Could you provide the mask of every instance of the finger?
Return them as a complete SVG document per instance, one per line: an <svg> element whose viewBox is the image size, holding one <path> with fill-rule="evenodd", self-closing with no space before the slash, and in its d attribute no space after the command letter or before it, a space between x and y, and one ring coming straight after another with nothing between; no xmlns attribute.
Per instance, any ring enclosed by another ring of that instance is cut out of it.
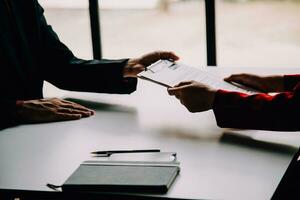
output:
<svg viewBox="0 0 300 200"><path fill-rule="evenodd" d="M179 95L175 95L175 96L179 101L181 98L181 96Z"/></svg>
<svg viewBox="0 0 300 200"><path fill-rule="evenodd" d="M93 114L89 111L85 111L76 109L68 108L59 108L58 111L59 113L74 114L79 114L83 116L81 117L88 117L92 115Z"/></svg>
<svg viewBox="0 0 300 200"><path fill-rule="evenodd" d="M238 82L238 83L246 81L245 80L245 76L240 74L234 74L236 75L231 75L231 76L224 79L225 81L230 82Z"/></svg>
<svg viewBox="0 0 300 200"><path fill-rule="evenodd" d="M174 52L160 51L157 53L159 54L159 58L161 59L165 59L178 60L179 58Z"/></svg>
<svg viewBox="0 0 300 200"><path fill-rule="evenodd" d="M144 65L140 64L136 64L135 66L134 64L134 70L139 70L143 71L146 67Z"/></svg>
<svg viewBox="0 0 300 200"><path fill-rule="evenodd" d="M177 96L175 95L180 96L180 90L176 88L168 88L167 90L169 95L172 96Z"/></svg>
<svg viewBox="0 0 300 200"><path fill-rule="evenodd" d="M55 120L60 121L74 120L81 119L82 117L82 115L80 114L74 114L60 113L56 113Z"/></svg>
<svg viewBox="0 0 300 200"><path fill-rule="evenodd" d="M179 99L181 104L185 106L185 102L181 99Z"/></svg>
<svg viewBox="0 0 300 200"><path fill-rule="evenodd" d="M235 74L237 75L232 75L232 76L225 79L224 80L233 84L237 84L248 87L248 89L253 88L251 89L259 90L263 92L265 91L262 84L258 81L257 82L257 77L255 75L247 74Z"/></svg>
<svg viewBox="0 0 300 200"><path fill-rule="evenodd" d="M241 73L239 74L234 74L226 78L224 78L224 80L230 82L230 81L234 82L237 81L246 80L250 78L252 78L255 76L251 74Z"/></svg>
<svg viewBox="0 0 300 200"><path fill-rule="evenodd" d="M64 104L66 105L62 105L62 108L64 108L78 110L85 112L88 112L92 115L96 114L95 113L95 111L81 106L76 105Z"/></svg>
<svg viewBox="0 0 300 200"><path fill-rule="evenodd" d="M177 87L169 88L168 87L168 91L169 95L173 96L176 95L181 96L181 95L183 91L184 90L190 87L190 85L186 85Z"/></svg>
<svg viewBox="0 0 300 200"><path fill-rule="evenodd" d="M141 72L146 70L147 68L147 67L141 64L137 64L135 65L134 65L133 69L132 69L134 74L137 74Z"/></svg>
<svg viewBox="0 0 300 200"><path fill-rule="evenodd" d="M185 81L181 82L175 86L173 87L179 87L192 84L194 82L192 81Z"/></svg>
<svg viewBox="0 0 300 200"><path fill-rule="evenodd" d="M69 105L77 105L79 107L84 107L85 109L85 107L77 103L71 101L65 100L62 99L61 102Z"/></svg>
<svg viewBox="0 0 300 200"><path fill-rule="evenodd" d="M65 104L62 105L62 107L69 108L77 109L85 111L88 111L94 113L94 111L88 108L76 103L64 100L63 101Z"/></svg>
<svg viewBox="0 0 300 200"><path fill-rule="evenodd" d="M236 75L231 75L228 77L224 78L224 80L229 82L233 80L235 76L238 76Z"/></svg>

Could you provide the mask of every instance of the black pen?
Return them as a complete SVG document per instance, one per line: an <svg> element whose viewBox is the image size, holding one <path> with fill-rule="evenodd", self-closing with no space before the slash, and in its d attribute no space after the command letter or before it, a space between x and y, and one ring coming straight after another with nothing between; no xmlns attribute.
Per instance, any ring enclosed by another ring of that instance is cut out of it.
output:
<svg viewBox="0 0 300 200"><path fill-rule="evenodd" d="M160 149L144 149L142 150L119 150L103 151L99 151L91 152L91 154L98 154L96 155L102 154L109 155L117 153L147 153L156 152L160 152Z"/></svg>

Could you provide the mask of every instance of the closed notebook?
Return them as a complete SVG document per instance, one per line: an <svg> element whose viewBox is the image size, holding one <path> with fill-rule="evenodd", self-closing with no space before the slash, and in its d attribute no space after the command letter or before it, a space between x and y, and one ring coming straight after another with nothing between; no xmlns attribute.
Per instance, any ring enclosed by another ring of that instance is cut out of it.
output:
<svg viewBox="0 0 300 200"><path fill-rule="evenodd" d="M87 192L111 192L134 193L166 193L176 178L180 171L179 164L176 159L176 154L160 153L149 153L145 154L140 154L132 155L134 154L122 155L113 155L108 158L98 158L95 160L84 161L65 182L62 186L62 191Z"/></svg>
<svg viewBox="0 0 300 200"><path fill-rule="evenodd" d="M62 191L92 192L123 192L146 193L166 193L175 179L179 172L179 167L177 166L134 165L95 165L81 164L77 170L71 175L63 185L62 187Z"/></svg>

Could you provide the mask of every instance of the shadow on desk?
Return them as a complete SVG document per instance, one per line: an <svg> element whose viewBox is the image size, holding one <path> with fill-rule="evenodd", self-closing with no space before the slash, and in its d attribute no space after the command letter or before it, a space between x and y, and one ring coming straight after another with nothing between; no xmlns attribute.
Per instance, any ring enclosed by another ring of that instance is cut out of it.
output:
<svg viewBox="0 0 300 200"><path fill-rule="evenodd" d="M253 140L249 138L246 138L233 135L229 135L223 134L220 139L220 142L224 143L237 145L242 146L243 146L246 148L259 149L264 151L280 153L281 154L294 154L297 150L297 148L287 145L281 144L271 143L263 141Z"/></svg>
<svg viewBox="0 0 300 200"><path fill-rule="evenodd" d="M109 133L110 135L119 136L139 132L138 110L134 107L129 106L120 104L115 104L107 102L100 102L88 100L84 100L79 98L65 98L66 100L74 102L87 107L95 111L96 113L95 115L85 120L83 120L77 124L78 128L85 127L85 129L91 131L96 132Z"/></svg>
<svg viewBox="0 0 300 200"><path fill-rule="evenodd" d="M94 110L99 111L107 111L114 112L131 113L135 113L137 112L136 108L122 105L112 104L107 103L90 101L81 99L73 98L65 98L65 100L80 104L81 105Z"/></svg>
<svg viewBox="0 0 300 200"><path fill-rule="evenodd" d="M17 199L26 200L84 200L88 199L89 200L98 200L102 199L109 200L141 200L168 199L170 198L162 197L153 197L133 194L129 194L97 193L74 193L52 192L46 192L34 191L12 190L4 190L0 189L0 197L6 200L13 200ZM172 198L172 200L177 200L176 198Z"/></svg>

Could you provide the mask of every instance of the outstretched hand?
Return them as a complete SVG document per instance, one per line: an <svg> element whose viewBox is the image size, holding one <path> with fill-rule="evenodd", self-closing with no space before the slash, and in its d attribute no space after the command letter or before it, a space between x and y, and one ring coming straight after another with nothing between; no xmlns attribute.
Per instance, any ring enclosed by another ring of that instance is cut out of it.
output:
<svg viewBox="0 0 300 200"><path fill-rule="evenodd" d="M76 103L56 98L46 99L31 100L25 101L22 105L18 107L17 112L18 118L20 121L20 123L36 123L53 122L57 121L76 120L81 118L88 117L94 114L94 111L87 108Z"/></svg>
<svg viewBox="0 0 300 200"><path fill-rule="evenodd" d="M167 59L174 60L174 61L179 59L179 57L172 52L162 51L154 51L156 52L149 53L137 58L130 59L124 69L124 77L136 77L137 75L138 74L143 71L150 65L161 59Z"/></svg>
<svg viewBox="0 0 300 200"><path fill-rule="evenodd" d="M283 76L278 75L270 76L260 76L252 74L242 73L244 74L234 74L224 79L225 81L230 82L234 82L260 91L268 93L271 92L283 92L284 90L284 83Z"/></svg>
<svg viewBox="0 0 300 200"><path fill-rule="evenodd" d="M216 90L213 89L205 85L195 81L189 81L185 82L182 82L175 86L171 88L168 88L168 91L169 95L174 96L178 99L179 99L182 104L191 112L199 112L206 111L212 109L215 96Z"/></svg>

